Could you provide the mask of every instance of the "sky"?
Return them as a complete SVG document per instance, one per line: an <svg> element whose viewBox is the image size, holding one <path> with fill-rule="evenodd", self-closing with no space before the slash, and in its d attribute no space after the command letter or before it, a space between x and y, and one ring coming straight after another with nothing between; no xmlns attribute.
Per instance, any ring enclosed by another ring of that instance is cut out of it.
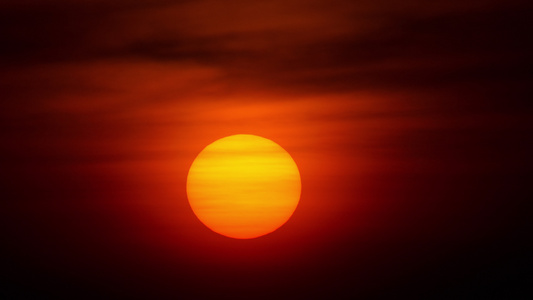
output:
<svg viewBox="0 0 533 300"><path fill-rule="evenodd" d="M411 1L283 0L263 1L79 0L5 0L0 3L0 171L0 233L2 237L2 264L8 287L0 292L5 298L49 298L270 299L274 298L427 299L526 299L532 296L530 224L531 132L531 10L527 1ZM200 151L215 140L234 134L254 134L273 140L291 154L301 173L302 193L297 209L286 224L271 234L251 240L236 240L213 233L196 218L187 201L185 186L188 169Z"/></svg>

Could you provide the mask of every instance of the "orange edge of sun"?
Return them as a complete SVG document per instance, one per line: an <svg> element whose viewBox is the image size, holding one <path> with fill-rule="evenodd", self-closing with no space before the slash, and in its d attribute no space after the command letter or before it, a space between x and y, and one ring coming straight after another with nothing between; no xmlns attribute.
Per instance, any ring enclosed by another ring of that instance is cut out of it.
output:
<svg viewBox="0 0 533 300"><path fill-rule="evenodd" d="M301 191L301 184L300 175L297 165L287 151L273 141L259 136L246 134L239 134L218 139L204 148L193 161L187 177L186 190L189 203L194 213L203 224L213 231L225 236L238 239L249 239L259 237L275 231L284 224L291 217L299 202Z"/></svg>

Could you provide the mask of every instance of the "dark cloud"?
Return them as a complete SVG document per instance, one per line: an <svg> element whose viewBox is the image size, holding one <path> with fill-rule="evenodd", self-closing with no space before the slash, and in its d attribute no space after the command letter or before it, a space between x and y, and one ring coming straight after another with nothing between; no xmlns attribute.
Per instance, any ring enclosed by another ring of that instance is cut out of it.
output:
<svg viewBox="0 0 533 300"><path fill-rule="evenodd" d="M159 61L185 61L218 68L235 78L269 82L276 86L295 86L345 90L369 87L418 87L476 80L486 82L526 77L526 66L530 63L527 33L531 21L526 10L521 9L520 2L505 4L497 2L439 3L425 4L414 2L384 4L367 2L356 3L336 1L326 3L319 1L305 2L291 1L280 4L253 4L234 1L222 4L211 1L173 3L162 1L147 3L141 1L109 3L96 1L76 3L51 2L5 9L2 14L4 46L1 51L3 64L74 61L131 57L136 59Z"/></svg>

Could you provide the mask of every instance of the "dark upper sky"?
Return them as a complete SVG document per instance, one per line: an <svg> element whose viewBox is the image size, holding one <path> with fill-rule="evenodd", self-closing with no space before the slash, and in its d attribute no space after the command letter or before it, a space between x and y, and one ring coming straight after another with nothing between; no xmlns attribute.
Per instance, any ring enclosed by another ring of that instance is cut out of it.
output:
<svg viewBox="0 0 533 300"><path fill-rule="evenodd" d="M530 298L532 282L528 200L531 171L531 9L528 1L196 1L4 0L0 5L0 166L1 174L0 215L4 273L8 278L7 298L47 297L130 298L320 298L521 299ZM292 219L278 231L259 239L239 241L216 235L199 223L188 206L184 188L187 171L197 152L215 139L237 133L258 134L278 142L294 157L302 175L302 199Z"/></svg>

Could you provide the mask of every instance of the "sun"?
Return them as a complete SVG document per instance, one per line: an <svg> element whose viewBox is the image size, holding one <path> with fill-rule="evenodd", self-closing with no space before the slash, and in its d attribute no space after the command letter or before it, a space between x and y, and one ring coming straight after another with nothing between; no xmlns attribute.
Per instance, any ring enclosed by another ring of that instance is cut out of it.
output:
<svg viewBox="0 0 533 300"><path fill-rule="evenodd" d="M193 212L203 224L215 232L228 237L240 239L247 239L259 237L274 231L283 225L292 215L298 204L301 192L301 182L300 175L297 165L287 151L273 141L259 136L246 134L239 134L222 138L211 143L201 151L193 162L188 173L186 187L188 199Z"/></svg>

